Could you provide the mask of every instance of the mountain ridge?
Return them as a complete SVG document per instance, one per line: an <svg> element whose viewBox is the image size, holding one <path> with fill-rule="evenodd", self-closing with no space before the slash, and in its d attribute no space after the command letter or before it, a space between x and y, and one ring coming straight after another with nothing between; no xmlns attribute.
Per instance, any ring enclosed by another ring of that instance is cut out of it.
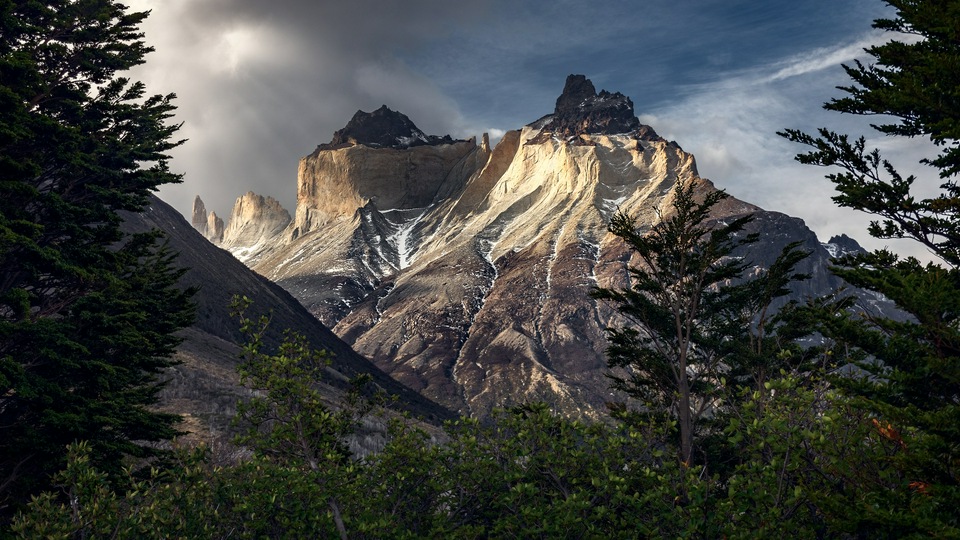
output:
<svg viewBox="0 0 960 540"><path fill-rule="evenodd" d="M541 398L571 416L598 417L612 396L606 374L604 327L624 324L615 310L589 297L592 286L626 288L634 255L606 227L615 211L625 211L642 227L654 223L667 209L676 182L694 182L700 196L717 188L698 174L695 158L635 118L632 101L620 93L599 92L582 74L569 76L552 114L503 136L495 148L466 141L401 148L375 148L356 142L344 147L319 149L301 160L298 175L298 202L294 222L255 253L251 267L290 291L313 314L390 375L449 408L484 418L493 408ZM823 295L841 284L828 270L830 255L802 221L730 197L715 208L713 219L722 220L752 214L756 218L749 228L762 238L754 247L756 267L767 267L787 243L799 239L813 255L797 269L813 276L807 283L794 285L794 295ZM226 245L233 253L250 246Z"/></svg>

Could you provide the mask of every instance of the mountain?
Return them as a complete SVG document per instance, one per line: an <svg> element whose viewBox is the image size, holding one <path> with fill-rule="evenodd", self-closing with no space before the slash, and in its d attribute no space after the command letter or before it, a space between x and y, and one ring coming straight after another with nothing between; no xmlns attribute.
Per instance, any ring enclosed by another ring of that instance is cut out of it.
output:
<svg viewBox="0 0 960 540"><path fill-rule="evenodd" d="M164 410L186 415L186 429L206 436L227 430L237 399L250 393L239 385L236 371L242 339L237 321L230 316L229 306L233 295L245 295L253 301L251 313L271 315L271 326L266 339L267 346L274 346L282 340L283 330L288 328L305 335L314 348L327 350L332 356L324 387L330 403L335 406L340 400L349 378L361 373L371 373L375 386L398 398L394 407L435 423L455 417L450 412L398 383L357 353L322 324L285 290L249 269L229 253L211 244L195 229L200 222L195 218L192 226L179 213L160 199L155 198L142 214L124 213L124 230L132 233L158 229L165 233L170 246L179 253L177 264L189 269L180 282L186 287L200 287L196 295L197 313L195 324L183 332L184 342L178 349L177 359L184 362L170 371L170 381L161 395ZM255 235L227 234L226 239L255 240ZM274 209L269 203L259 215L269 214ZM195 207L203 208L201 200ZM245 203L251 198L241 198Z"/></svg>
<svg viewBox="0 0 960 540"><path fill-rule="evenodd" d="M581 135L589 135L633 133L635 137L650 140L658 140L659 136L648 126L642 126L634 113L634 106L630 99L619 92L611 93L604 90L598 94L592 82L582 75L570 75L567 80L563 91L557 100L554 113L539 120L533 124L541 126L537 142L542 142L551 136L556 135L567 139L576 144L589 144L588 140L575 137Z"/></svg>
<svg viewBox="0 0 960 540"><path fill-rule="evenodd" d="M544 399L571 416L598 417L611 396L606 372L604 327L623 323L611 307L589 297L592 287L626 287L632 254L606 227L618 209L636 218L641 227L654 223L669 206L672 189L678 181L694 182L701 194L717 189L698 174L694 157L637 120L631 100L622 94L599 91L583 75L570 75L552 113L505 135L492 150L486 134L480 143L425 136L406 117L383 108L370 114L359 110L343 130L300 161L297 184L298 202L293 220L282 232L255 241L224 238L222 246L243 259L256 271L283 287L351 346L397 380L451 409L483 418L494 407ZM794 287L794 296L821 295L841 285L827 270L830 254L801 220L765 210L732 197L718 205L713 219L725 220L752 213L751 229L761 238L744 256L759 268L769 265L788 242L799 240L812 254L799 268L813 278ZM366 129L376 124L384 136Z"/></svg>

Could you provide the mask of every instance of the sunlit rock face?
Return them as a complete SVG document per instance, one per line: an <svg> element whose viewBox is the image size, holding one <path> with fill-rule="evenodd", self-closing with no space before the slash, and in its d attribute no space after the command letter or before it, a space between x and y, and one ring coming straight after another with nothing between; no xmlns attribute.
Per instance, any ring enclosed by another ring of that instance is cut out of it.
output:
<svg viewBox="0 0 960 540"><path fill-rule="evenodd" d="M668 208L676 182L694 182L700 195L715 190L713 183L699 177L694 157L637 120L631 101L620 93L598 92L584 76L570 76L552 114L505 135L492 150L487 137L480 143L423 136L422 144L387 144L401 135L423 133L394 115L386 137L354 129L363 116L299 163L297 212L288 228L249 252L248 260L256 271L281 285L355 349L404 384L453 409L483 418L496 407L543 399L570 416L595 417L606 414L604 404L613 398L606 375L604 327L624 323L610 307L589 297L593 287L626 287L632 254L606 227L617 210L634 217L641 228L652 226ZM751 228L762 238L745 256L759 268L769 265L787 243L798 240L813 254L800 268L814 278L795 287L796 295L821 294L840 284L827 270L828 253L799 219L763 210L732 197L718 205L713 219L726 220L747 214L756 216Z"/></svg>
<svg viewBox="0 0 960 540"><path fill-rule="evenodd" d="M266 197L249 192L237 199L231 213L229 224L224 231L222 244L232 252L240 261L249 262L249 256L261 252L262 248L268 245L285 230L292 220L288 211L281 206L279 202L271 197Z"/></svg>
<svg viewBox="0 0 960 540"><path fill-rule="evenodd" d="M451 196L461 187L464 178L455 171L458 164L477 149L475 142L471 140L439 145L424 145L405 148L373 147L360 144L326 149L320 148L300 161L298 176L298 200L294 229L295 236L303 235L332 222L351 217L360 208L368 206L379 211L404 211L426 208L439 199Z"/></svg>
<svg viewBox="0 0 960 540"><path fill-rule="evenodd" d="M206 232L206 237L215 244L221 243L223 239L224 227L224 222L215 212L211 212L208 216Z"/></svg>
<svg viewBox="0 0 960 540"><path fill-rule="evenodd" d="M193 204L191 220L191 225L202 235L208 240L215 244L219 244L223 240L224 227L224 223L222 219L217 216L215 212L207 213L204 203L200 197L196 196Z"/></svg>

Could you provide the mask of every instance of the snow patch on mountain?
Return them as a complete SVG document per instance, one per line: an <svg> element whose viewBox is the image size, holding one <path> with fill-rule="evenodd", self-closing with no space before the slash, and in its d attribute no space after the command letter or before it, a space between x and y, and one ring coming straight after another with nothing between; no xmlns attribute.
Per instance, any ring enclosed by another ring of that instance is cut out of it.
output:
<svg viewBox="0 0 960 540"><path fill-rule="evenodd" d="M412 261L411 256L417 251L412 234L415 228L430 210L431 206L421 208L403 209L393 209L381 212L395 231L386 238L387 243L391 245L397 254L397 269L402 270L408 267Z"/></svg>

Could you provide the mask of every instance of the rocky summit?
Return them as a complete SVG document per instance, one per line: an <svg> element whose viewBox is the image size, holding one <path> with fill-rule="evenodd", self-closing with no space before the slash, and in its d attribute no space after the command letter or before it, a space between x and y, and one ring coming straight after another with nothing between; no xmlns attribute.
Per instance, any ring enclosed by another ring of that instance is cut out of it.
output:
<svg viewBox="0 0 960 540"><path fill-rule="evenodd" d="M407 148L425 145L449 144L454 141L448 136L440 137L427 135L415 126L413 122L404 114L394 111L385 105L370 113L358 110L344 128L335 132L332 140L328 143L320 145L319 149L334 149L357 144L373 147L390 148Z"/></svg>
<svg viewBox="0 0 960 540"><path fill-rule="evenodd" d="M569 416L602 417L605 403L615 399L607 376L605 327L624 324L612 307L590 297L593 287L626 287L634 254L606 228L612 215L619 210L635 218L640 227L650 226L669 207L672 191L677 182L693 182L701 195L717 188L699 176L694 157L637 120L630 99L618 93L600 92L582 74L569 76L552 114L503 136L495 148L471 140L419 145L387 145L400 133L357 135L355 118L337 137L299 162L297 209L290 224L272 236L245 237L225 235L222 246L243 257L254 270L281 285L357 351L400 382L461 413L484 417L494 408L543 399ZM802 221L730 197L717 206L713 219L725 220L751 213L755 218L750 227L761 239L744 256L758 268L770 265L785 244L799 240L812 254L799 269L813 278L794 286L795 297L824 294L840 284L827 270L830 254ZM402 132L417 133L411 123Z"/></svg>
<svg viewBox="0 0 960 540"><path fill-rule="evenodd" d="M642 126L635 115L633 101L619 92L613 93L603 90L598 94L592 82L583 75L571 74L567 79L562 93L557 99L554 113L542 118L535 123L540 129L540 137L531 142L538 144L547 136L558 136L571 142L582 144L590 142L589 138L584 138L579 136L592 134L596 135L605 134L610 135L631 133L645 140L656 140L660 138L650 126Z"/></svg>

